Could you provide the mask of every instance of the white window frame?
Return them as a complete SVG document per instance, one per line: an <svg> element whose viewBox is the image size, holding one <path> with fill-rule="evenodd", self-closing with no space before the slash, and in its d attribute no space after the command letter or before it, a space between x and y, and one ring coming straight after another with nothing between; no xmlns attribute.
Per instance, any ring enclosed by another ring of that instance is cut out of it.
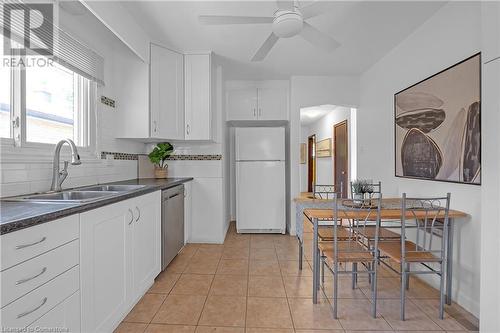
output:
<svg viewBox="0 0 500 333"><path fill-rule="evenodd" d="M20 67L12 67L10 71L11 74L10 83L11 96L10 101L10 107L11 111L10 116L11 138L0 138L0 145L2 152L1 159L7 159L10 155L29 154L34 158L37 157L52 156L55 145L50 143L30 142L26 141L26 73L24 68ZM75 92L79 91L74 102L76 107L88 109L83 116L79 111L75 116L80 118L76 121L84 121L85 123L83 130L87 132L87 136L86 140L89 146L78 146L79 154L83 157L95 157L97 153L96 150L96 108L97 84L89 80L88 89L84 89L81 84L84 78L76 73L75 80Z"/></svg>

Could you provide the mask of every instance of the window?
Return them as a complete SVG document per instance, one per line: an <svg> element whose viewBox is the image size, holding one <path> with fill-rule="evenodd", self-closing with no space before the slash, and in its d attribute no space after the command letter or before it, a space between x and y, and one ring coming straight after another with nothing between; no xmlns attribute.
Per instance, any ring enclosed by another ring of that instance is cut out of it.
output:
<svg viewBox="0 0 500 333"><path fill-rule="evenodd" d="M23 75L15 75L16 72L22 72L19 66L2 66L0 74L0 136L6 138L13 138L11 119L17 119L12 115L17 114L15 108L19 108L20 119L25 119L25 123L17 127L17 131L25 131L19 137L21 141L21 145L35 143L54 144L65 138L71 138L77 146L86 147L90 146L90 133L89 92L91 85L90 81L82 76L52 61L45 60L40 62L27 60ZM22 91L23 86L25 87L24 94L19 94L24 103L11 107L10 96L16 94L15 90ZM11 73L14 79L10 87Z"/></svg>

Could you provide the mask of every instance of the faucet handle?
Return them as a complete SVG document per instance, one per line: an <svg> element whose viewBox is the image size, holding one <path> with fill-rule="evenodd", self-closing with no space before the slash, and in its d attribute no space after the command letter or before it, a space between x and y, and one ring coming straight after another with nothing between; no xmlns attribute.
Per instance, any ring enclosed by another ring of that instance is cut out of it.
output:
<svg viewBox="0 0 500 333"><path fill-rule="evenodd" d="M67 168L69 164L69 162L68 161L64 161L64 166L62 170L60 172L59 170L59 175L58 186L60 187L61 185L64 181L68 175Z"/></svg>

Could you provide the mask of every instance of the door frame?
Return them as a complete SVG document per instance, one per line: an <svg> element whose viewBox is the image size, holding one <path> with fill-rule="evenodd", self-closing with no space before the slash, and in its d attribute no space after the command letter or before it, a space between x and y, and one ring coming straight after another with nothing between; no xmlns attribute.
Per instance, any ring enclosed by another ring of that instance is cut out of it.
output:
<svg viewBox="0 0 500 333"><path fill-rule="evenodd" d="M347 152L346 157L346 180L349 180L349 130L348 123L347 119L333 125L333 163L334 167L333 170L333 174L334 184L338 184L337 179L337 172L336 174L337 166L337 162L336 155L337 157L336 141L337 143L336 132L337 128L344 125L346 126L346 148ZM346 198L349 190L349 184L345 183L344 186L345 190L343 194Z"/></svg>
<svg viewBox="0 0 500 333"><path fill-rule="evenodd" d="M308 169L307 167L308 173L307 171L308 176L307 191L310 192L314 192L313 184L316 182L316 156L315 152L316 146L316 136L315 134L308 136L307 155L307 161Z"/></svg>

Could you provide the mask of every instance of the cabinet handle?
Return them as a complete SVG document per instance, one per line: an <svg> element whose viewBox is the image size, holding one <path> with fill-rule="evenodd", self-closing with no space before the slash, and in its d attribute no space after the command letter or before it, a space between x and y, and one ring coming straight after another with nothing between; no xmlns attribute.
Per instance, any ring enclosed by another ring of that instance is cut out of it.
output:
<svg viewBox="0 0 500 333"><path fill-rule="evenodd" d="M16 250L17 250L33 246L41 243L45 241L47 239L45 236L41 238L41 240L28 244L20 245L16 246Z"/></svg>
<svg viewBox="0 0 500 333"><path fill-rule="evenodd" d="M257 109L259 110L259 116L262 116L262 109L261 108Z"/></svg>
<svg viewBox="0 0 500 333"><path fill-rule="evenodd" d="M40 308L47 302L48 298L46 297L45 296L42 300L41 304L40 304L33 309L22 313L17 315L17 319L21 318L32 313Z"/></svg>
<svg viewBox="0 0 500 333"><path fill-rule="evenodd" d="M188 136L190 133L190 125L188 124L186 126L186 130Z"/></svg>
<svg viewBox="0 0 500 333"><path fill-rule="evenodd" d="M153 121L154 127L154 131L156 134L157 130L157 122L155 121Z"/></svg>
<svg viewBox="0 0 500 333"><path fill-rule="evenodd" d="M135 221L136 221L136 222L140 219L141 215L140 209L136 206L136 209L138 213L138 216Z"/></svg>
<svg viewBox="0 0 500 333"><path fill-rule="evenodd" d="M40 273L37 274L31 277L19 280L16 283L16 285L19 285L25 283L38 277L42 275L46 272L47 268L48 267L43 267L43 268Z"/></svg>
<svg viewBox="0 0 500 333"><path fill-rule="evenodd" d="M133 211L129 208L128 210L131 216L131 218L128 224L128 225L132 224L132 223L134 220L134 216Z"/></svg>
<svg viewBox="0 0 500 333"><path fill-rule="evenodd" d="M255 118L256 114L256 110L254 107L253 111L253 115Z"/></svg>

